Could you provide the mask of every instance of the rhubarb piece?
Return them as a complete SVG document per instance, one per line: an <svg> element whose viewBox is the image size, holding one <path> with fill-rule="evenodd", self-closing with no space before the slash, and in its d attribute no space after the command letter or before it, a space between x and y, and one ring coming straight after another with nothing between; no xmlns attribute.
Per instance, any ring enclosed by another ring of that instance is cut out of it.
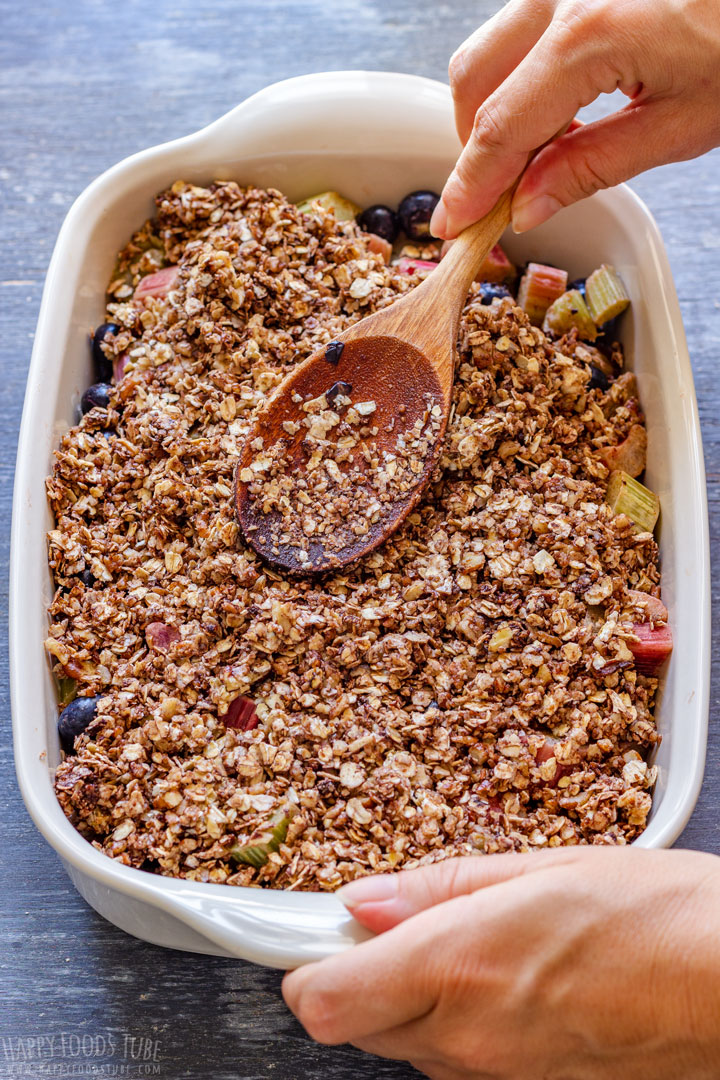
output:
<svg viewBox="0 0 720 1080"><path fill-rule="evenodd" d="M553 786L556 786L561 778L573 771L573 766L562 764L556 759L556 748L558 744L558 740L547 735L544 742L535 750L535 760L538 765L542 765L554 758L555 762L555 771L549 779L549 783Z"/></svg>
<svg viewBox="0 0 720 1080"><path fill-rule="evenodd" d="M672 633L668 625L654 625L650 622L634 623L633 630L635 640L628 640L628 646L633 654L636 670L642 674L652 676L657 675L662 665L672 652L673 644Z"/></svg>
<svg viewBox="0 0 720 1080"><path fill-rule="evenodd" d="M56 676L56 680L58 704L63 708L70 704L77 696L77 681L73 678L62 676Z"/></svg>
<svg viewBox="0 0 720 1080"><path fill-rule="evenodd" d="M169 266L142 278L135 289L133 296L135 301L166 296L175 286L180 270L179 266Z"/></svg>
<svg viewBox="0 0 720 1080"><path fill-rule="evenodd" d="M368 249L373 253L381 255L386 265L390 263L392 252L392 244L383 237L374 233L369 233L367 240Z"/></svg>
<svg viewBox="0 0 720 1080"><path fill-rule="evenodd" d="M544 264L529 263L527 269L520 282L517 301L519 306L524 310L533 324L540 326L550 305L566 291L567 285L567 272Z"/></svg>
<svg viewBox="0 0 720 1080"><path fill-rule="evenodd" d="M113 360L113 378L116 384L118 384L122 381L129 357L127 353L123 353Z"/></svg>
<svg viewBox="0 0 720 1080"><path fill-rule="evenodd" d="M418 240L431 239L430 228L430 221L434 210L439 200L439 195L431 191L423 190L410 193L403 198L398 207L398 218L402 229L410 240Z"/></svg>
<svg viewBox="0 0 720 1080"><path fill-rule="evenodd" d="M647 434L644 427L640 424L633 424L625 440L616 446L604 449L600 456L608 468L612 471L617 470L625 472L631 477L638 477L644 470L646 465L647 447Z"/></svg>
<svg viewBox="0 0 720 1080"><path fill-rule="evenodd" d="M653 532L659 515L660 501L658 496L625 472L619 470L612 473L609 480L606 496L606 502L615 514L623 514L630 518L641 531Z"/></svg>
<svg viewBox="0 0 720 1080"><path fill-rule="evenodd" d="M388 206L376 204L362 211L358 218L358 223L363 230L380 237L392 244L397 237L399 226L397 216Z"/></svg>
<svg viewBox="0 0 720 1080"><path fill-rule="evenodd" d="M546 313L542 326L544 333L550 333L558 337L562 336L573 328L577 329L579 339L594 341L597 336L597 328L591 317L586 302L578 289L566 292L552 303Z"/></svg>
<svg viewBox="0 0 720 1080"><path fill-rule="evenodd" d="M496 244L487 255L476 276L476 280L498 284L509 283L515 280L517 274L517 270L500 245Z"/></svg>
<svg viewBox="0 0 720 1080"><path fill-rule="evenodd" d="M393 264L397 271L408 276L424 276L429 272L437 267L438 263L425 260L415 259L403 257Z"/></svg>
<svg viewBox="0 0 720 1080"><path fill-rule="evenodd" d="M603 264L599 269L594 271L586 280L586 295L587 305L591 316L597 325L601 326L618 315L630 305L630 298L620 277L612 266Z"/></svg>
<svg viewBox="0 0 720 1080"><path fill-rule="evenodd" d="M476 276L475 281L498 285L512 283L517 276L517 269L500 245L496 243L490 251L483 262ZM441 248L440 259L444 258L454 243L454 240L445 240Z"/></svg>
<svg viewBox="0 0 720 1080"><path fill-rule="evenodd" d="M662 600L651 594L638 590L631 590L627 592L633 606L641 608L644 614L643 622L656 623L666 623L668 619L668 611Z"/></svg>
<svg viewBox="0 0 720 1080"><path fill-rule="evenodd" d="M259 720L254 702L249 697L240 696L231 702L225 715L220 718L226 727L245 731L252 730L258 726Z"/></svg>
<svg viewBox="0 0 720 1080"><path fill-rule="evenodd" d="M152 649L156 651L164 652L174 643L179 640L181 636L179 630L175 627L160 621L149 623L145 630L145 635L148 646Z"/></svg>
<svg viewBox="0 0 720 1080"><path fill-rule="evenodd" d="M277 851L286 838L288 827L295 808L289 807L278 812L271 821L266 829L259 832L253 842L242 845L235 845L228 853L230 858L238 862L252 866L259 869L267 863L270 853Z"/></svg>
<svg viewBox="0 0 720 1080"><path fill-rule="evenodd" d="M314 205L319 205L328 212L332 212L338 222L353 221L362 211L361 207L334 191L326 191L308 198L297 204L297 209L304 213L308 213L312 211Z"/></svg>

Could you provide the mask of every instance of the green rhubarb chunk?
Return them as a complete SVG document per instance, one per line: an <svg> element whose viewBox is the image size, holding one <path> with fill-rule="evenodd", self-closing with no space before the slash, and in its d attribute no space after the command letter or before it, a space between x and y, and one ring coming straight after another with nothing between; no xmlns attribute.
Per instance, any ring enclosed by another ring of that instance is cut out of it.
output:
<svg viewBox="0 0 720 1080"><path fill-rule="evenodd" d="M229 850L229 857L238 862L252 866L258 869L266 864L271 853L278 851L281 844L285 841L289 824L292 816L291 809L278 812L275 816L266 830L260 834L254 844L236 845Z"/></svg>
<svg viewBox="0 0 720 1080"><path fill-rule="evenodd" d="M299 210L306 213L311 212L314 204L319 204L326 210L334 213L335 218L339 222L354 220L358 214L362 212L362 208L334 191L326 191L313 196L302 201L297 204Z"/></svg>
<svg viewBox="0 0 720 1080"><path fill-rule="evenodd" d="M545 333L551 333L557 336L562 336L573 328L577 329L580 338L591 342L595 340L598 332L581 292L577 290L570 290L554 301L548 309L543 322L543 329Z"/></svg>
<svg viewBox="0 0 720 1080"><path fill-rule="evenodd" d="M591 317L599 327L625 310L630 305L630 298L624 285L616 270L612 266L603 264L600 268L594 271L586 280L586 296L587 304Z"/></svg>
<svg viewBox="0 0 720 1080"><path fill-rule="evenodd" d="M606 502L615 514L625 514L643 532L653 532L660 512L660 501L658 496L625 472L617 470L611 473L606 494Z"/></svg>
<svg viewBox="0 0 720 1080"><path fill-rule="evenodd" d="M56 677L56 682L58 703L63 709L77 698L77 681L69 677Z"/></svg>

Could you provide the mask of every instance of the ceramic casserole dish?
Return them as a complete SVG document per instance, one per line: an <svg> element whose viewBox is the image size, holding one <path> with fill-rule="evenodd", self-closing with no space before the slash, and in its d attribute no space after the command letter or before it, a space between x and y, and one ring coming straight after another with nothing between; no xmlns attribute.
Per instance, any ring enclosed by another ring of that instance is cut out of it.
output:
<svg viewBox="0 0 720 1080"><path fill-rule="evenodd" d="M361 205L398 202L405 193L420 188L440 189L458 153L448 86L412 76L382 73L342 72L306 76L270 86L197 134L141 152L116 165L92 183L71 208L60 233L47 276L27 387L17 463L12 530L10 644L15 753L19 782L31 817L59 856L81 895L103 916L131 934L155 944L202 953L235 956L277 967L293 967L343 949L366 936L333 895L241 888L166 878L126 867L95 850L67 821L53 793L53 772L60 759L55 689L43 647L52 584L47 566L45 533L52 525L43 487L59 437L75 420L79 396L91 380L87 332L103 318L105 289L118 248L153 211L153 195L179 177L198 184L220 179L277 187L293 199L334 188ZM573 279L606 261L616 265L633 299L622 326L628 365L636 372L649 435L648 484L661 498L660 542L664 598L676 645L662 682L656 716L663 739L656 758L660 771L649 825L636 843L645 847L666 847L678 837L694 806L702 778L707 733L710 629L710 589L707 511L700 431L690 364L676 295L660 233L646 207L627 187L619 187L570 208L527 236L504 238L510 256L520 262L533 257L565 267Z"/></svg>

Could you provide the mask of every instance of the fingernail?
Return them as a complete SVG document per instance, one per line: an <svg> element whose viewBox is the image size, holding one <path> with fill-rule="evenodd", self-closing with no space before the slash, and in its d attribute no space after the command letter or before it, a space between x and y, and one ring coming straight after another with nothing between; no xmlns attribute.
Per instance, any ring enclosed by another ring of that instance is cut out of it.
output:
<svg viewBox="0 0 720 1080"><path fill-rule="evenodd" d="M429 228L431 235L437 238L444 239L447 226L448 217L447 210L442 200L436 206L432 215Z"/></svg>
<svg viewBox="0 0 720 1080"><path fill-rule="evenodd" d="M399 890L396 875L378 875L365 877L351 882L337 890L336 895L351 911L363 904L384 902L395 898Z"/></svg>
<svg viewBox="0 0 720 1080"><path fill-rule="evenodd" d="M523 233L541 224L563 207L560 201L551 195L541 195L529 199L512 207L512 228L515 233Z"/></svg>

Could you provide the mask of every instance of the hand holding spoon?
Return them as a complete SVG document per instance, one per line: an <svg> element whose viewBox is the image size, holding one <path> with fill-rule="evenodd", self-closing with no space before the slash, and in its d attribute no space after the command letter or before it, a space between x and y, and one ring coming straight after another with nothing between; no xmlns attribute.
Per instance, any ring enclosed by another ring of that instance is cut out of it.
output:
<svg viewBox="0 0 720 1080"><path fill-rule="evenodd" d="M512 193L509 189L486 216L463 231L435 270L422 283L398 300L350 327L334 342L305 360L283 380L255 421L242 449L235 477L236 516L247 543L270 564L297 575L326 572L351 563L384 543L418 503L440 454L451 403L457 337L461 312L470 286L484 260L509 223Z"/></svg>

